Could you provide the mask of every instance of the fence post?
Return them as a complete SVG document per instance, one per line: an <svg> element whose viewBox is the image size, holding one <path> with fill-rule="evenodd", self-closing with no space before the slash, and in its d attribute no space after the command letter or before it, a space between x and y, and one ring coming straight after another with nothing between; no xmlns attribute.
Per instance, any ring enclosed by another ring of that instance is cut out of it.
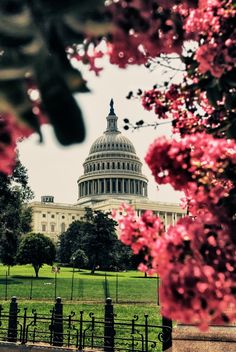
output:
<svg viewBox="0 0 236 352"><path fill-rule="evenodd" d="M30 295L29 299L31 300L32 299L33 287L33 276L31 276L30 287Z"/></svg>
<svg viewBox="0 0 236 352"><path fill-rule="evenodd" d="M116 303L118 303L118 273L116 273Z"/></svg>
<svg viewBox="0 0 236 352"><path fill-rule="evenodd" d="M108 297L108 288L107 275L105 271L104 281L105 295L105 302Z"/></svg>
<svg viewBox="0 0 236 352"><path fill-rule="evenodd" d="M172 320L169 319L163 316L162 317L162 337L163 335L162 342L162 351L168 351L172 346Z"/></svg>
<svg viewBox="0 0 236 352"><path fill-rule="evenodd" d="M106 300L105 309L105 314L104 321L105 319L104 330L104 352L114 352L114 337L115 333L114 328L114 315L113 310L112 299L111 298L107 298Z"/></svg>
<svg viewBox="0 0 236 352"><path fill-rule="evenodd" d="M156 278L157 280L157 285L156 289L157 295L157 305L160 306L160 299L159 292L160 288L159 285L160 287L159 282L159 278L158 273Z"/></svg>
<svg viewBox="0 0 236 352"><path fill-rule="evenodd" d="M53 346L63 346L63 305L61 302L61 298L59 297L57 297L54 310L53 324Z"/></svg>
<svg viewBox="0 0 236 352"><path fill-rule="evenodd" d="M13 296L10 303L9 315L8 328L8 336L7 341L10 342L16 342L17 340L17 321L18 307L17 298L14 296Z"/></svg>
<svg viewBox="0 0 236 352"><path fill-rule="evenodd" d="M5 300L7 300L8 292L8 275L6 271L5 280Z"/></svg>

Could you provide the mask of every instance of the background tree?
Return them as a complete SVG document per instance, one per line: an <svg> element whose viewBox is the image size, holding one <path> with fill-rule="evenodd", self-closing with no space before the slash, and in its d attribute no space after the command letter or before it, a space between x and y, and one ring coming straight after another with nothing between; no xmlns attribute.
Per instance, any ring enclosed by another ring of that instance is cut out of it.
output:
<svg viewBox="0 0 236 352"><path fill-rule="evenodd" d="M79 272L81 268L86 268L88 264L89 261L87 256L85 252L81 249L77 249L72 255L70 259L70 261L73 266L74 267L79 269Z"/></svg>
<svg viewBox="0 0 236 352"><path fill-rule="evenodd" d="M18 250L16 259L19 264L32 264L35 271L36 278L38 278L38 273L40 268L45 264L52 265L55 259L56 249L54 244L51 239L47 237L40 233L31 233L22 238L20 242Z"/></svg>
<svg viewBox="0 0 236 352"><path fill-rule="evenodd" d="M112 264L112 259L114 255L115 245L117 241L117 235L115 229L116 223L111 217L110 219L110 214L106 214L101 211L91 211L90 209L86 209L84 220L85 220L83 245L86 253L89 259L89 267L92 274L95 272L96 268L98 268L106 270L110 268Z"/></svg>
<svg viewBox="0 0 236 352"><path fill-rule="evenodd" d="M32 213L31 208L27 206L27 202L33 198L33 194L28 184L28 177L26 168L22 165L20 161L18 160L11 176L0 173L0 206L1 210L0 215L0 258L3 264L6 265L11 266L15 264L15 258L19 239L21 235L30 231L31 229Z"/></svg>
<svg viewBox="0 0 236 352"><path fill-rule="evenodd" d="M96 268L107 270L124 270L132 267L132 251L118 240L116 229L116 222L112 219L111 219L109 214L106 214L100 211L95 211L86 207L83 221L74 221L69 227L59 238L59 246L58 251L60 262L69 264L73 263L71 259L76 252L85 254L88 259L89 260L84 262L84 267L90 269L93 274Z"/></svg>
<svg viewBox="0 0 236 352"><path fill-rule="evenodd" d="M73 253L78 249L82 249L83 247L83 236L84 222L77 220L70 224L70 225L66 231L59 236L58 247L58 256L61 263L67 263L67 264L71 263L70 259L71 259Z"/></svg>

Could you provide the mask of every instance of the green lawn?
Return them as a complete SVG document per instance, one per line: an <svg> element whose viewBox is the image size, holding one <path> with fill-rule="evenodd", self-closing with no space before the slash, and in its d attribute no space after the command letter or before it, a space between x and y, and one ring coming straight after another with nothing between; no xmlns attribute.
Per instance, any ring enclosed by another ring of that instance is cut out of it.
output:
<svg viewBox="0 0 236 352"><path fill-rule="evenodd" d="M52 271L50 266L45 265L40 270L38 279L35 278L33 268L29 265L11 267L10 274L6 280L6 274L7 268L0 265L0 299L8 298L15 296L19 299L36 299L54 301L55 296L59 296L64 300L70 300L72 295L73 300L86 302L89 301L103 302L108 295L113 299L113 302L126 303L143 303L156 304L158 299L157 294L157 278L153 277L145 278L143 274L137 271L122 272L118 273L111 272L107 273L99 271L92 275L87 271L82 271L74 270L73 291L72 293L72 284L73 268L61 268L60 272L55 279L55 275Z"/></svg>
<svg viewBox="0 0 236 352"><path fill-rule="evenodd" d="M39 273L40 277L37 279L33 277L34 271L30 265L12 267L6 284L6 267L0 265L0 302L3 308L3 313L8 313L9 307L10 297L16 296L21 315L24 311L24 307L27 307L27 314L31 315L32 309L36 309L38 314L49 314L54 304L55 295L62 297L64 316L68 316L72 311L75 312L75 319L79 319L80 311L84 311L84 318L89 320L89 313L92 312L96 318L103 318L105 297L109 296L113 299L115 318L127 321L131 321L136 314L138 317L138 323L143 324L145 319L145 314L148 315L148 323L154 325L161 325L161 318L157 301L157 278L145 278L143 273L134 271L118 273L106 272L108 273L98 271L92 276L88 271L74 272L73 300L71 300L73 268L61 268L60 272L57 276L56 287L55 286L55 275L49 266L43 266ZM150 332L150 338L156 341L158 334L157 329ZM161 351L159 342L158 347L155 351ZM7 300L4 299L7 294ZM29 300L30 295L33 297Z"/></svg>

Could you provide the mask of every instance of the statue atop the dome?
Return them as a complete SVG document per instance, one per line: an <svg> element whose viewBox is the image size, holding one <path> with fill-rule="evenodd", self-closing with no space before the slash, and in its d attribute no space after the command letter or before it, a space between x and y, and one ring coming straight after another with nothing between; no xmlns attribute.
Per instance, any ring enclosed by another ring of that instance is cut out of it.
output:
<svg viewBox="0 0 236 352"><path fill-rule="evenodd" d="M110 103L110 110L109 115L115 115L114 108L114 103L113 98L111 98Z"/></svg>

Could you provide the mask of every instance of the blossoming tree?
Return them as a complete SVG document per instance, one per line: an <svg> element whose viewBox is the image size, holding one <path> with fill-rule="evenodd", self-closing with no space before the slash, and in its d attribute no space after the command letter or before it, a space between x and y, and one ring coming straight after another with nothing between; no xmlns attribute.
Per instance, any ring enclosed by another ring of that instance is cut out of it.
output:
<svg viewBox="0 0 236 352"><path fill-rule="evenodd" d="M236 240L235 236L236 186L235 176L236 152L236 34L235 23L236 5L235 0L186 0L181 2L176 0L131 0L107 1L105 7L102 1L62 1L52 9L48 3L42 0L29 2L19 1L22 7L18 6L17 11L27 20L19 40L3 41L4 52L2 61L5 66L20 62L23 68L7 71L1 84L4 92L1 105L0 132L0 155L5 161L0 168L2 172L10 173L14 163L14 149L17 138L28 135L34 130L40 131L40 124L47 120L53 125L59 140L64 144L82 141L84 134L82 114L70 93L86 91L86 86L79 72L72 68L69 59L73 58L83 62L98 75L97 59L108 54L111 63L123 68L135 64L156 65L159 59L165 60L166 55L177 55L184 65L185 73L180 84L169 83L162 88L152 87L147 91L140 90L138 96L144 108L154 112L158 119L171 119L175 138L160 137L153 142L146 156L146 160L158 184L171 184L173 188L185 192L188 215L166 230L160 219L148 212L138 219L131 207L123 206L125 214L120 220L121 240L132 248L135 253L145 253L144 262L139 266L143 270L159 274L162 280L161 293L163 315L187 323L197 323L203 329L213 322L229 322L236 318ZM13 77L19 94L12 100L11 87ZM66 107L70 108L71 113L70 122L63 117ZM64 97L58 108L55 101L61 93ZM18 57L10 56L13 44L17 51ZM10 21L14 18L8 14L5 7L6 18ZM99 49L102 42L106 44L106 50ZM53 64L53 70L48 74L47 67ZM20 61L25 54L29 62ZM23 37L29 28L31 36ZM35 45L30 46L31 51L26 50L32 41ZM132 91L127 97L132 98Z"/></svg>

